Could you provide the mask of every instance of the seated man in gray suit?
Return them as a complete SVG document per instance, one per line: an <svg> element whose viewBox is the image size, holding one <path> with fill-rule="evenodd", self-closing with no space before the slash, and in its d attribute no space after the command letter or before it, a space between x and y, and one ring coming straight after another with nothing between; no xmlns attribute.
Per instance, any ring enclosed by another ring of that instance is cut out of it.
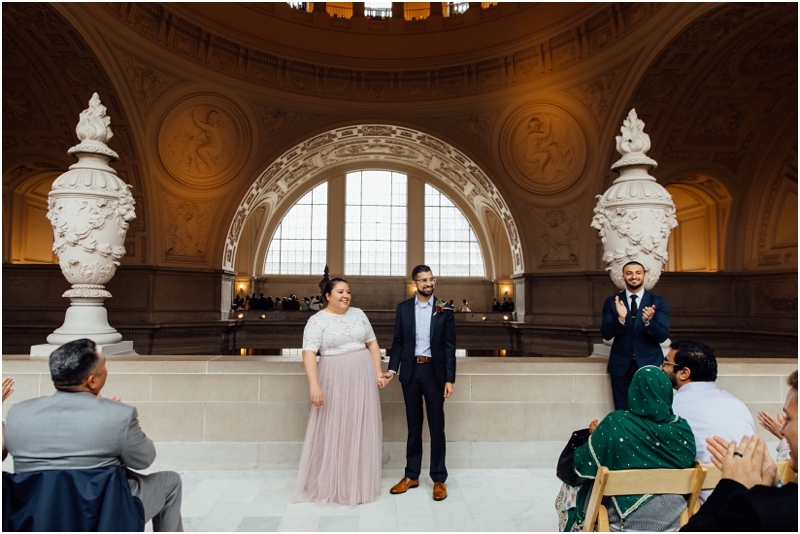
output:
<svg viewBox="0 0 800 534"><path fill-rule="evenodd" d="M20 473L43 470L91 469L117 465L124 465L132 494L142 500L146 522L152 519L154 531L183 531L181 512L181 479L177 473L167 471L144 475L134 472L129 469L145 469L151 465L156 455L154 444L143 432L139 425L137 410L113 397L101 399L100 394L107 377L105 358L96 351L94 342L88 339L80 339L61 346L52 353L49 360L51 376L57 391L53 396L35 398L14 405L8 413L4 446L13 457L15 472Z"/></svg>

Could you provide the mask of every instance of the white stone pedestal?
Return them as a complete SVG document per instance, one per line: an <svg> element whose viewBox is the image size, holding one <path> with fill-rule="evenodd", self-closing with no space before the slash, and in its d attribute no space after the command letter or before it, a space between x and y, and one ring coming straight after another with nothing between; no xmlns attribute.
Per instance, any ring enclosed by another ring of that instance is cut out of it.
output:
<svg viewBox="0 0 800 534"><path fill-rule="evenodd" d="M113 359L114 357L129 356L135 356L139 354L134 351L132 341L120 341L122 342L107 344L98 344L96 348L98 352L108 359ZM50 354L62 345L44 344L39 345L35 345L31 347L30 356L33 358L49 358Z"/></svg>

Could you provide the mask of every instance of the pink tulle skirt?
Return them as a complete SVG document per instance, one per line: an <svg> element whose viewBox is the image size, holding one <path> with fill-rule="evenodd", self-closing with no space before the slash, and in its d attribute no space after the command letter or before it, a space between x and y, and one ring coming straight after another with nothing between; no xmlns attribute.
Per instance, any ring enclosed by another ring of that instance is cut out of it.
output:
<svg viewBox="0 0 800 534"><path fill-rule="evenodd" d="M292 499L293 503L311 501L321 504L334 503L352 506L373 501L380 495L382 456L382 416L374 363L370 353L366 348L341 354L321 355L318 367L319 380L323 395L323 407L312 406L300 462L298 477Z"/></svg>

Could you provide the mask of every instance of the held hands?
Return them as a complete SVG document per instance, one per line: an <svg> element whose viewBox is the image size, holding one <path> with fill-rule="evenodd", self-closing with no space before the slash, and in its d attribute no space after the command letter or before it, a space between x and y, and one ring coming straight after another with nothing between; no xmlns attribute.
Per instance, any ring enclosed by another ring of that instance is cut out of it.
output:
<svg viewBox="0 0 800 534"><path fill-rule="evenodd" d="M653 305L649 307L645 307L642 311L642 318L644 322L649 322L652 318L654 315L656 310L655 305Z"/></svg>
<svg viewBox="0 0 800 534"><path fill-rule="evenodd" d="M388 384L393 378L396 374L388 371L387 372L382 374L381 377L385 380L384 385Z"/></svg>
<svg viewBox="0 0 800 534"><path fill-rule="evenodd" d="M749 489L758 484L769 486L774 484L777 469L766 447L764 440L755 436L744 436L738 448L735 441L728 442L719 436L705 439L708 444L707 449L712 454L711 459L713 464L721 470L723 478L735 480Z"/></svg>
<svg viewBox="0 0 800 534"><path fill-rule="evenodd" d="M384 388L388 381L384 376L383 374L378 374L377 377L377 383L379 388Z"/></svg>
<svg viewBox="0 0 800 534"><path fill-rule="evenodd" d="M786 417L784 413L779 413L777 418L763 411L758 411L758 418L760 425L772 434L779 439L785 439L782 430L785 424Z"/></svg>
<svg viewBox="0 0 800 534"><path fill-rule="evenodd" d="M620 300L619 296L615 296L615 302L616 308L618 315L620 321L625 322L628 312L627 308L624 303Z"/></svg>
<svg viewBox="0 0 800 534"><path fill-rule="evenodd" d="M15 381L14 377L8 377L2 380L2 400L3 402L14 392L13 385Z"/></svg>
<svg viewBox="0 0 800 534"><path fill-rule="evenodd" d="M310 399L313 406L319 407L323 406L323 396L321 388L319 385L311 385L310 388Z"/></svg>

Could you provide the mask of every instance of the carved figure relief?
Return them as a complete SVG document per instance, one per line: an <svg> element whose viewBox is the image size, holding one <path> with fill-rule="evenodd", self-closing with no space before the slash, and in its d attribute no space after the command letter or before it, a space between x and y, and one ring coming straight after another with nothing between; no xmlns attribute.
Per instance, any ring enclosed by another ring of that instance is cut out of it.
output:
<svg viewBox="0 0 800 534"><path fill-rule="evenodd" d="M599 123L602 124L617 93L621 82L624 76L624 68L621 67L591 82L567 90L568 93L580 99L592 112L597 118Z"/></svg>
<svg viewBox="0 0 800 534"><path fill-rule="evenodd" d="M246 120L238 108L221 98L200 96L186 100L172 111L164 121L160 134L159 149L164 163L171 175L184 185L199 187L204 187L220 185L228 181L243 165L249 151L249 131L246 127Z"/></svg>
<svg viewBox="0 0 800 534"><path fill-rule="evenodd" d="M509 118L505 125L501 140L501 156L506 167L519 185L532 192L543 194L559 192L573 184L583 170L586 157L586 142L580 126L567 112L553 106L545 105L529 105L520 109Z"/></svg>
<svg viewBox="0 0 800 534"><path fill-rule="evenodd" d="M167 258L195 261L205 261L206 244L212 220L212 209L210 205L179 199L172 199L165 196L164 209L164 216L166 232L165 239L165 254Z"/></svg>
<svg viewBox="0 0 800 534"><path fill-rule="evenodd" d="M540 213L535 216L537 223L537 233L543 245L542 250L545 251L541 258L541 263L556 266L566 263L577 263L577 248L579 240L578 225L579 216L576 210L558 209L548 210L544 214Z"/></svg>
<svg viewBox="0 0 800 534"><path fill-rule="evenodd" d="M160 96L171 86L178 82L177 80L156 70L144 63L130 56L121 53L123 58L122 62L126 76L128 79L136 99L143 105L143 109L147 110L159 96Z"/></svg>

